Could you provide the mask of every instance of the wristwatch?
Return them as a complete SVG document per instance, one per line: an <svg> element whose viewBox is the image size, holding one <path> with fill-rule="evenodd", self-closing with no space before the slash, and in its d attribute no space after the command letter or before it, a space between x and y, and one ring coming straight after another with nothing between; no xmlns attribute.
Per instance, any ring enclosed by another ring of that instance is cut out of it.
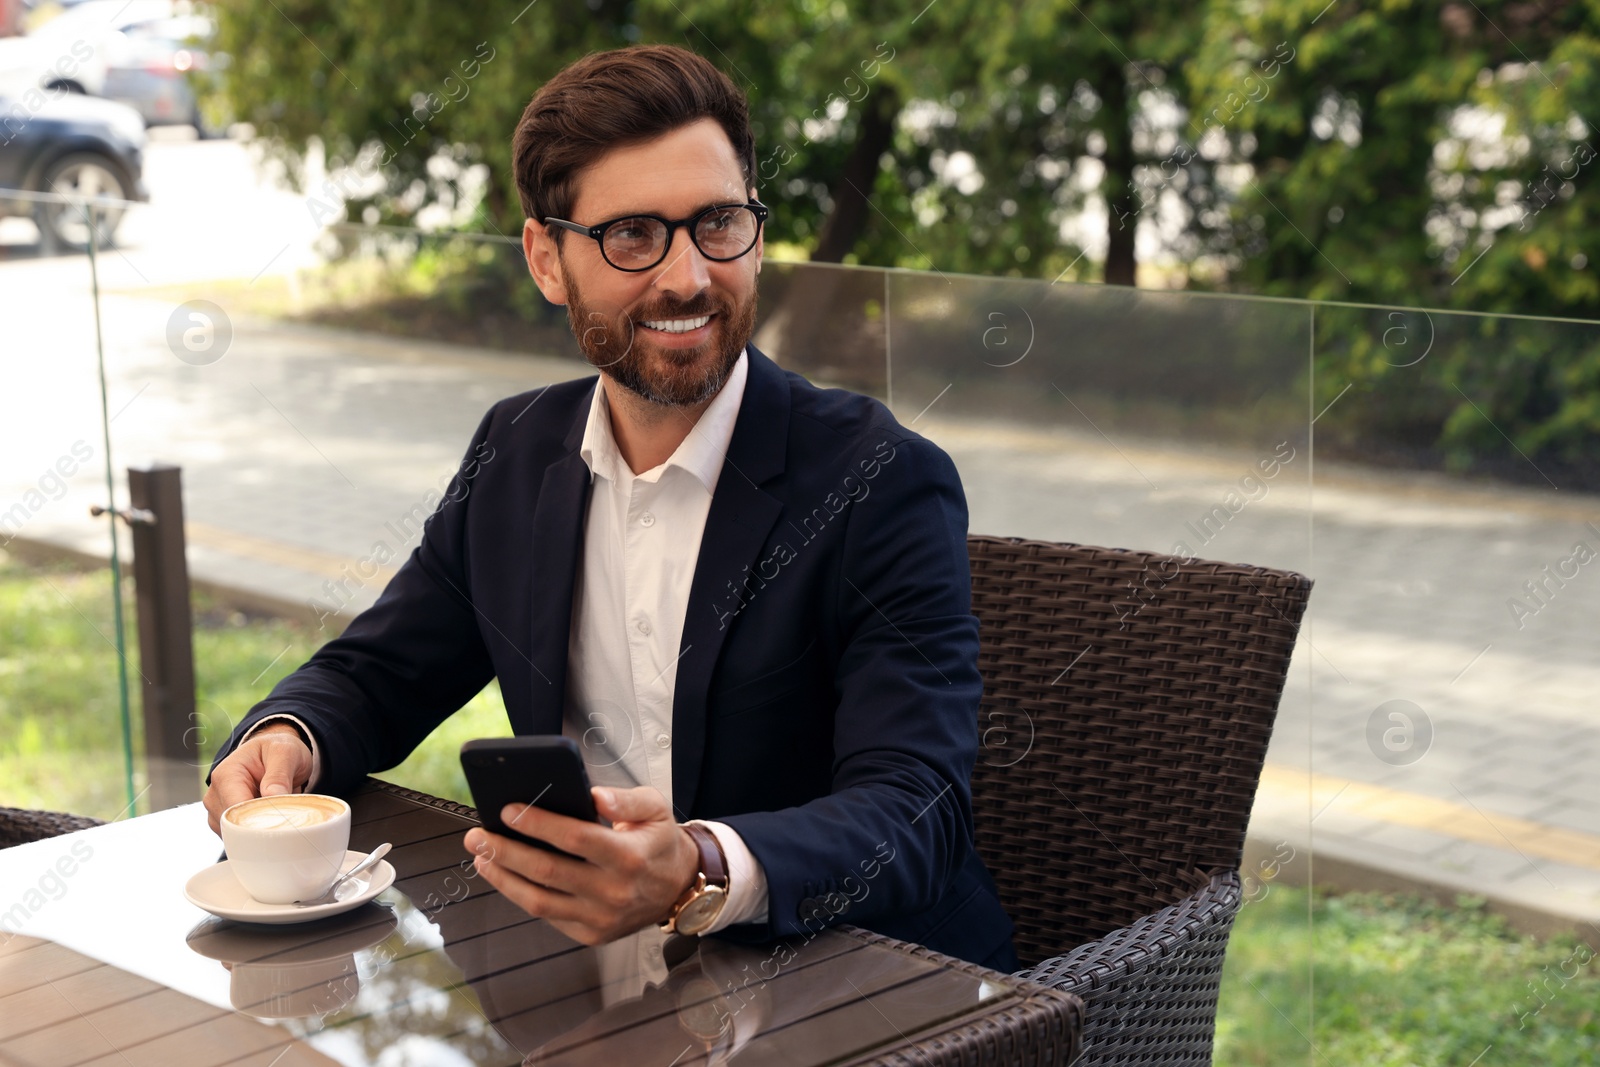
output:
<svg viewBox="0 0 1600 1067"><path fill-rule="evenodd" d="M700 1044L708 1059L714 1061L712 1055L719 1045L725 1045L733 1027L733 1018L739 1008L733 1006L730 998L710 979L701 973L683 980L676 990L677 1017L680 1027Z"/></svg>
<svg viewBox="0 0 1600 1067"><path fill-rule="evenodd" d="M700 867L694 881L674 905L666 920L660 923L660 929L669 934L698 935L706 932L716 921L728 899L728 879L727 864L720 845L713 833L702 825L684 823L683 828L698 849Z"/></svg>

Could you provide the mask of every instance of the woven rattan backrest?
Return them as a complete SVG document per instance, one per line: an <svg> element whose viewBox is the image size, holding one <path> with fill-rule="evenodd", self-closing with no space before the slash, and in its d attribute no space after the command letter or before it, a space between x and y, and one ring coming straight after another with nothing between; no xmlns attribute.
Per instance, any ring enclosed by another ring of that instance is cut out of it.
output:
<svg viewBox="0 0 1600 1067"><path fill-rule="evenodd" d="M1215 870L1238 868L1252 802L1311 581L1291 572L1139 552L974 535L968 539L975 613L981 622L982 742L972 780L977 843L1017 929L1016 947L1025 965L1063 952L1179 901Z"/></svg>

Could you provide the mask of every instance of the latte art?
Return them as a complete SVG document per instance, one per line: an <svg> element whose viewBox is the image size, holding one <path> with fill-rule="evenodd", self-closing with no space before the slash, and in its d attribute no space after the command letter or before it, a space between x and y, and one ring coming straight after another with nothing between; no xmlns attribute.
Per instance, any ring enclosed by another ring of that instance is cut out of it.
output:
<svg viewBox="0 0 1600 1067"><path fill-rule="evenodd" d="M242 803L229 809L225 816L228 821L245 828L261 831L280 829L302 829L328 822L343 813L344 807L335 799L312 795L286 795L260 798Z"/></svg>

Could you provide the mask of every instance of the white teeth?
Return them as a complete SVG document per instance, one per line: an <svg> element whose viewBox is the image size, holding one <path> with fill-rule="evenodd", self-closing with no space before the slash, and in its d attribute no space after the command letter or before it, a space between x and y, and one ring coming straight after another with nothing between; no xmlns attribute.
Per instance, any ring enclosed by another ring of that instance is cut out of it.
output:
<svg viewBox="0 0 1600 1067"><path fill-rule="evenodd" d="M678 333L688 332L699 328L709 322L711 315L706 315L698 318L690 319L659 320L653 321L647 320L642 324L648 327L665 332Z"/></svg>

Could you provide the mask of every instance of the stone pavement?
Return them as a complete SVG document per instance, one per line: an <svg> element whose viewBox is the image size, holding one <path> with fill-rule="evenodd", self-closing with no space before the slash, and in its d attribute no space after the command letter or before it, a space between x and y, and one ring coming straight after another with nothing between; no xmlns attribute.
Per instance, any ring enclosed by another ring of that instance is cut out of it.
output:
<svg viewBox="0 0 1600 1067"><path fill-rule="evenodd" d="M1280 877L1357 888L1432 888L1442 895L1481 894L1528 929L1548 930L1600 919L1600 778L1594 771L1600 728L1595 696L1600 671L1594 653L1600 622L1600 569L1583 566L1558 586L1543 571L1573 556L1576 543L1600 553L1600 500L1580 494L1466 486L1435 476L1385 474L1322 463L1286 469L1263 497L1246 505L1198 554L1297 570L1317 581L1252 819L1250 869L1292 853ZM1169 551L1190 529L1257 457L1198 456L1182 446L1029 432L1032 441L954 425L932 435L956 455L973 505L973 529ZM1544 581L1543 606L1529 596L1525 583ZM1514 598L1538 610L1512 612ZM1039 502L1064 501L1052 515Z"/></svg>
<svg viewBox="0 0 1600 1067"><path fill-rule="evenodd" d="M1552 929L1600 919L1600 723L1593 695L1600 691L1600 568L1571 563L1552 581L1579 542L1600 552L1600 499L1566 492L1471 487L1435 476L1376 474L1317 461L1301 440L1272 483L1198 544L1195 526L1265 454L1118 436L1114 443L1081 420L1020 429L965 415L956 395L923 412L927 398L896 398L896 413L952 453L967 485L972 530L1168 551L1181 540L1202 556L1297 569L1317 582L1255 809L1250 870L1279 856L1284 880L1477 893L1531 928ZM222 360L200 367L177 360L166 336L172 303L112 293L102 300L116 469L156 458L183 466L193 574L245 601L311 616L336 608L342 620L373 600L392 569L365 566L380 545L401 559L414 544L415 520L454 470L482 413L496 398L586 371L572 363L240 319ZM0 371L0 516L24 509L0 541L105 555L105 524L88 519L88 505L105 500L91 306L25 301L8 303ZM57 272L63 288L80 263L0 264L0 289ZM295 665L280 662L262 675L261 692ZM59 480L50 473L65 456L75 473ZM1544 582L1536 600L1525 583Z"/></svg>

